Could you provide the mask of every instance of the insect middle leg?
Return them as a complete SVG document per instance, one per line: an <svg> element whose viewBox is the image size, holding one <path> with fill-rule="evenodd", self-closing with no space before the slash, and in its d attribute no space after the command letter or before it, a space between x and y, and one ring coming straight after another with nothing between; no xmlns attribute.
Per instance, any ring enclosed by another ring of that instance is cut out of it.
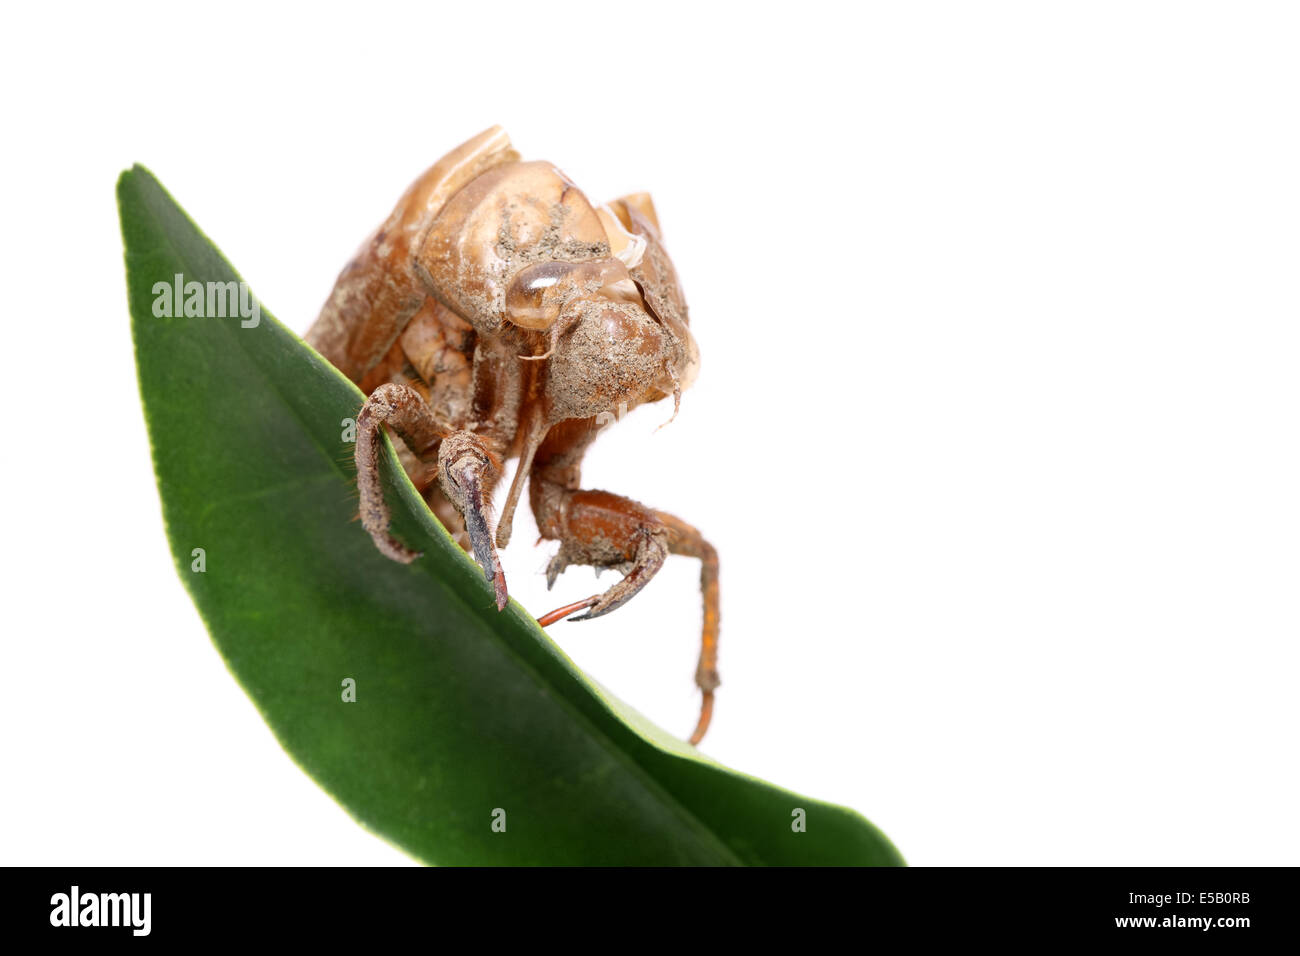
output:
<svg viewBox="0 0 1300 956"><path fill-rule="evenodd" d="M403 544L389 532L390 513L384 497L379 471L380 432L385 424L393 430L420 461L438 461L438 479L441 489L462 516L473 550L488 580L493 586L498 609L504 609L508 597L503 570L493 541L489 504L491 493L500 476L500 464L479 435L466 430L457 430L438 420L421 394L405 384L387 383L376 388L367 399L357 419L356 465L362 523L383 555L402 563L410 563L421 555Z"/></svg>

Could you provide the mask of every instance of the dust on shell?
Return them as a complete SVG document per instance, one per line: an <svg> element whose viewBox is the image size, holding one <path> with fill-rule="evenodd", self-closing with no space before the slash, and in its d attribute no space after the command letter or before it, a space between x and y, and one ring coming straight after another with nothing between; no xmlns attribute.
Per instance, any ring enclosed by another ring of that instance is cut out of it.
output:
<svg viewBox="0 0 1300 956"><path fill-rule="evenodd" d="M643 401L664 380L669 344L662 328L640 308L630 303L588 302L581 303L577 321L562 338L549 362L546 391L550 421L587 418L613 410L621 400L630 407Z"/></svg>

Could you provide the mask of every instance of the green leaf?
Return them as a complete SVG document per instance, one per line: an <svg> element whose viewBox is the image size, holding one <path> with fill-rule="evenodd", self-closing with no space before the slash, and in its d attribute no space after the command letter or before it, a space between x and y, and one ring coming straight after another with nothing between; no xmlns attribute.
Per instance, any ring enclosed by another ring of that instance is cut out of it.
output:
<svg viewBox="0 0 1300 956"><path fill-rule="evenodd" d="M351 382L264 311L254 328L235 318L156 317L155 283L238 281L238 275L147 170L136 166L117 183L138 374L168 534L177 567L226 663L291 757L363 825L423 861L442 864L902 864L901 856L878 830L852 810L803 797L724 768L649 723L581 674L517 603L498 614L483 576L430 513L388 450L385 478L397 533L426 554L408 567L380 557L356 519L350 444L343 443L343 419L355 417L364 397ZM356 702L342 702L343 679L356 680ZM506 833L491 828L496 808L506 810ZM806 833L792 830L796 807L806 812ZM206 570L191 569L201 547Z"/></svg>

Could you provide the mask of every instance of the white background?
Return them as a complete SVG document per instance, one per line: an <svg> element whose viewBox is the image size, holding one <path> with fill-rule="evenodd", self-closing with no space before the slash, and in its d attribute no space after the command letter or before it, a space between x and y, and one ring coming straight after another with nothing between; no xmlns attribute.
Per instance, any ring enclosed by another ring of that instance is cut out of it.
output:
<svg viewBox="0 0 1300 956"><path fill-rule="evenodd" d="M678 513L706 531L723 555L722 687L708 754L797 791L851 805L882 826L913 864L1294 864L1300 861L1296 754L1300 555L1300 133L1300 31L1291 7L1266 4L604 4L222 5L220 9L6 7L2 35L4 339L9 417L5 486L0 862L56 864L404 863L406 857L359 828L285 756L217 656L174 572L163 533L135 382L113 189L118 171L139 160L159 176L282 320L303 332L350 254L420 170L481 128L501 122L527 157L554 160L596 200L651 189L691 304L704 369L673 426L654 434L667 409L645 408L601 439L586 480ZM599 680L661 725L685 735L695 720L696 564L677 558L633 604L600 622L554 626L553 637ZM546 596L529 516L522 516L505 560L513 593L537 613L592 592L591 571L575 568Z"/></svg>

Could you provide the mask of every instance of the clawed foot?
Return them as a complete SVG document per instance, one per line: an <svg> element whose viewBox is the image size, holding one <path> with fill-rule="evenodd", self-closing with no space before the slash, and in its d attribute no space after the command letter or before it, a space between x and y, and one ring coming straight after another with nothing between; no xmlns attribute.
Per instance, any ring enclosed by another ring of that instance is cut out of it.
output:
<svg viewBox="0 0 1300 956"><path fill-rule="evenodd" d="M618 566L625 571L624 577L605 592L557 609L538 619L543 627L579 610L588 609L586 613L569 619L574 621L594 619L621 607L645 587L663 565L669 552L665 533L661 530L640 529L640 539L632 560ZM548 565L547 574L548 591L553 586L559 575L568 565L575 563L595 563L581 556L575 559L568 545L563 545Z"/></svg>
<svg viewBox="0 0 1300 956"><path fill-rule="evenodd" d="M547 567L548 590L571 563L617 568L625 573L623 579L604 592L558 608L537 619L542 628L561 620L590 620L618 608L635 596L663 565L669 553L681 553L702 559L701 584L704 600L703 646L695 680L702 693L700 716L689 740L692 745L700 744L711 723L715 691L719 684L716 662L718 624L717 555L694 528L663 512L651 512L636 503L597 492L571 494L568 525L559 550ZM610 551L611 538L622 543L620 548ZM621 514L622 522L611 521L612 514ZM575 517L586 521L574 526Z"/></svg>
<svg viewBox="0 0 1300 956"><path fill-rule="evenodd" d="M496 472L491 459L471 434L461 432L446 438L439 451L440 482L444 492L462 515L473 552L484 572L485 578L493 586L497 609L504 610L509 599L505 577L495 545L486 490L494 480Z"/></svg>

